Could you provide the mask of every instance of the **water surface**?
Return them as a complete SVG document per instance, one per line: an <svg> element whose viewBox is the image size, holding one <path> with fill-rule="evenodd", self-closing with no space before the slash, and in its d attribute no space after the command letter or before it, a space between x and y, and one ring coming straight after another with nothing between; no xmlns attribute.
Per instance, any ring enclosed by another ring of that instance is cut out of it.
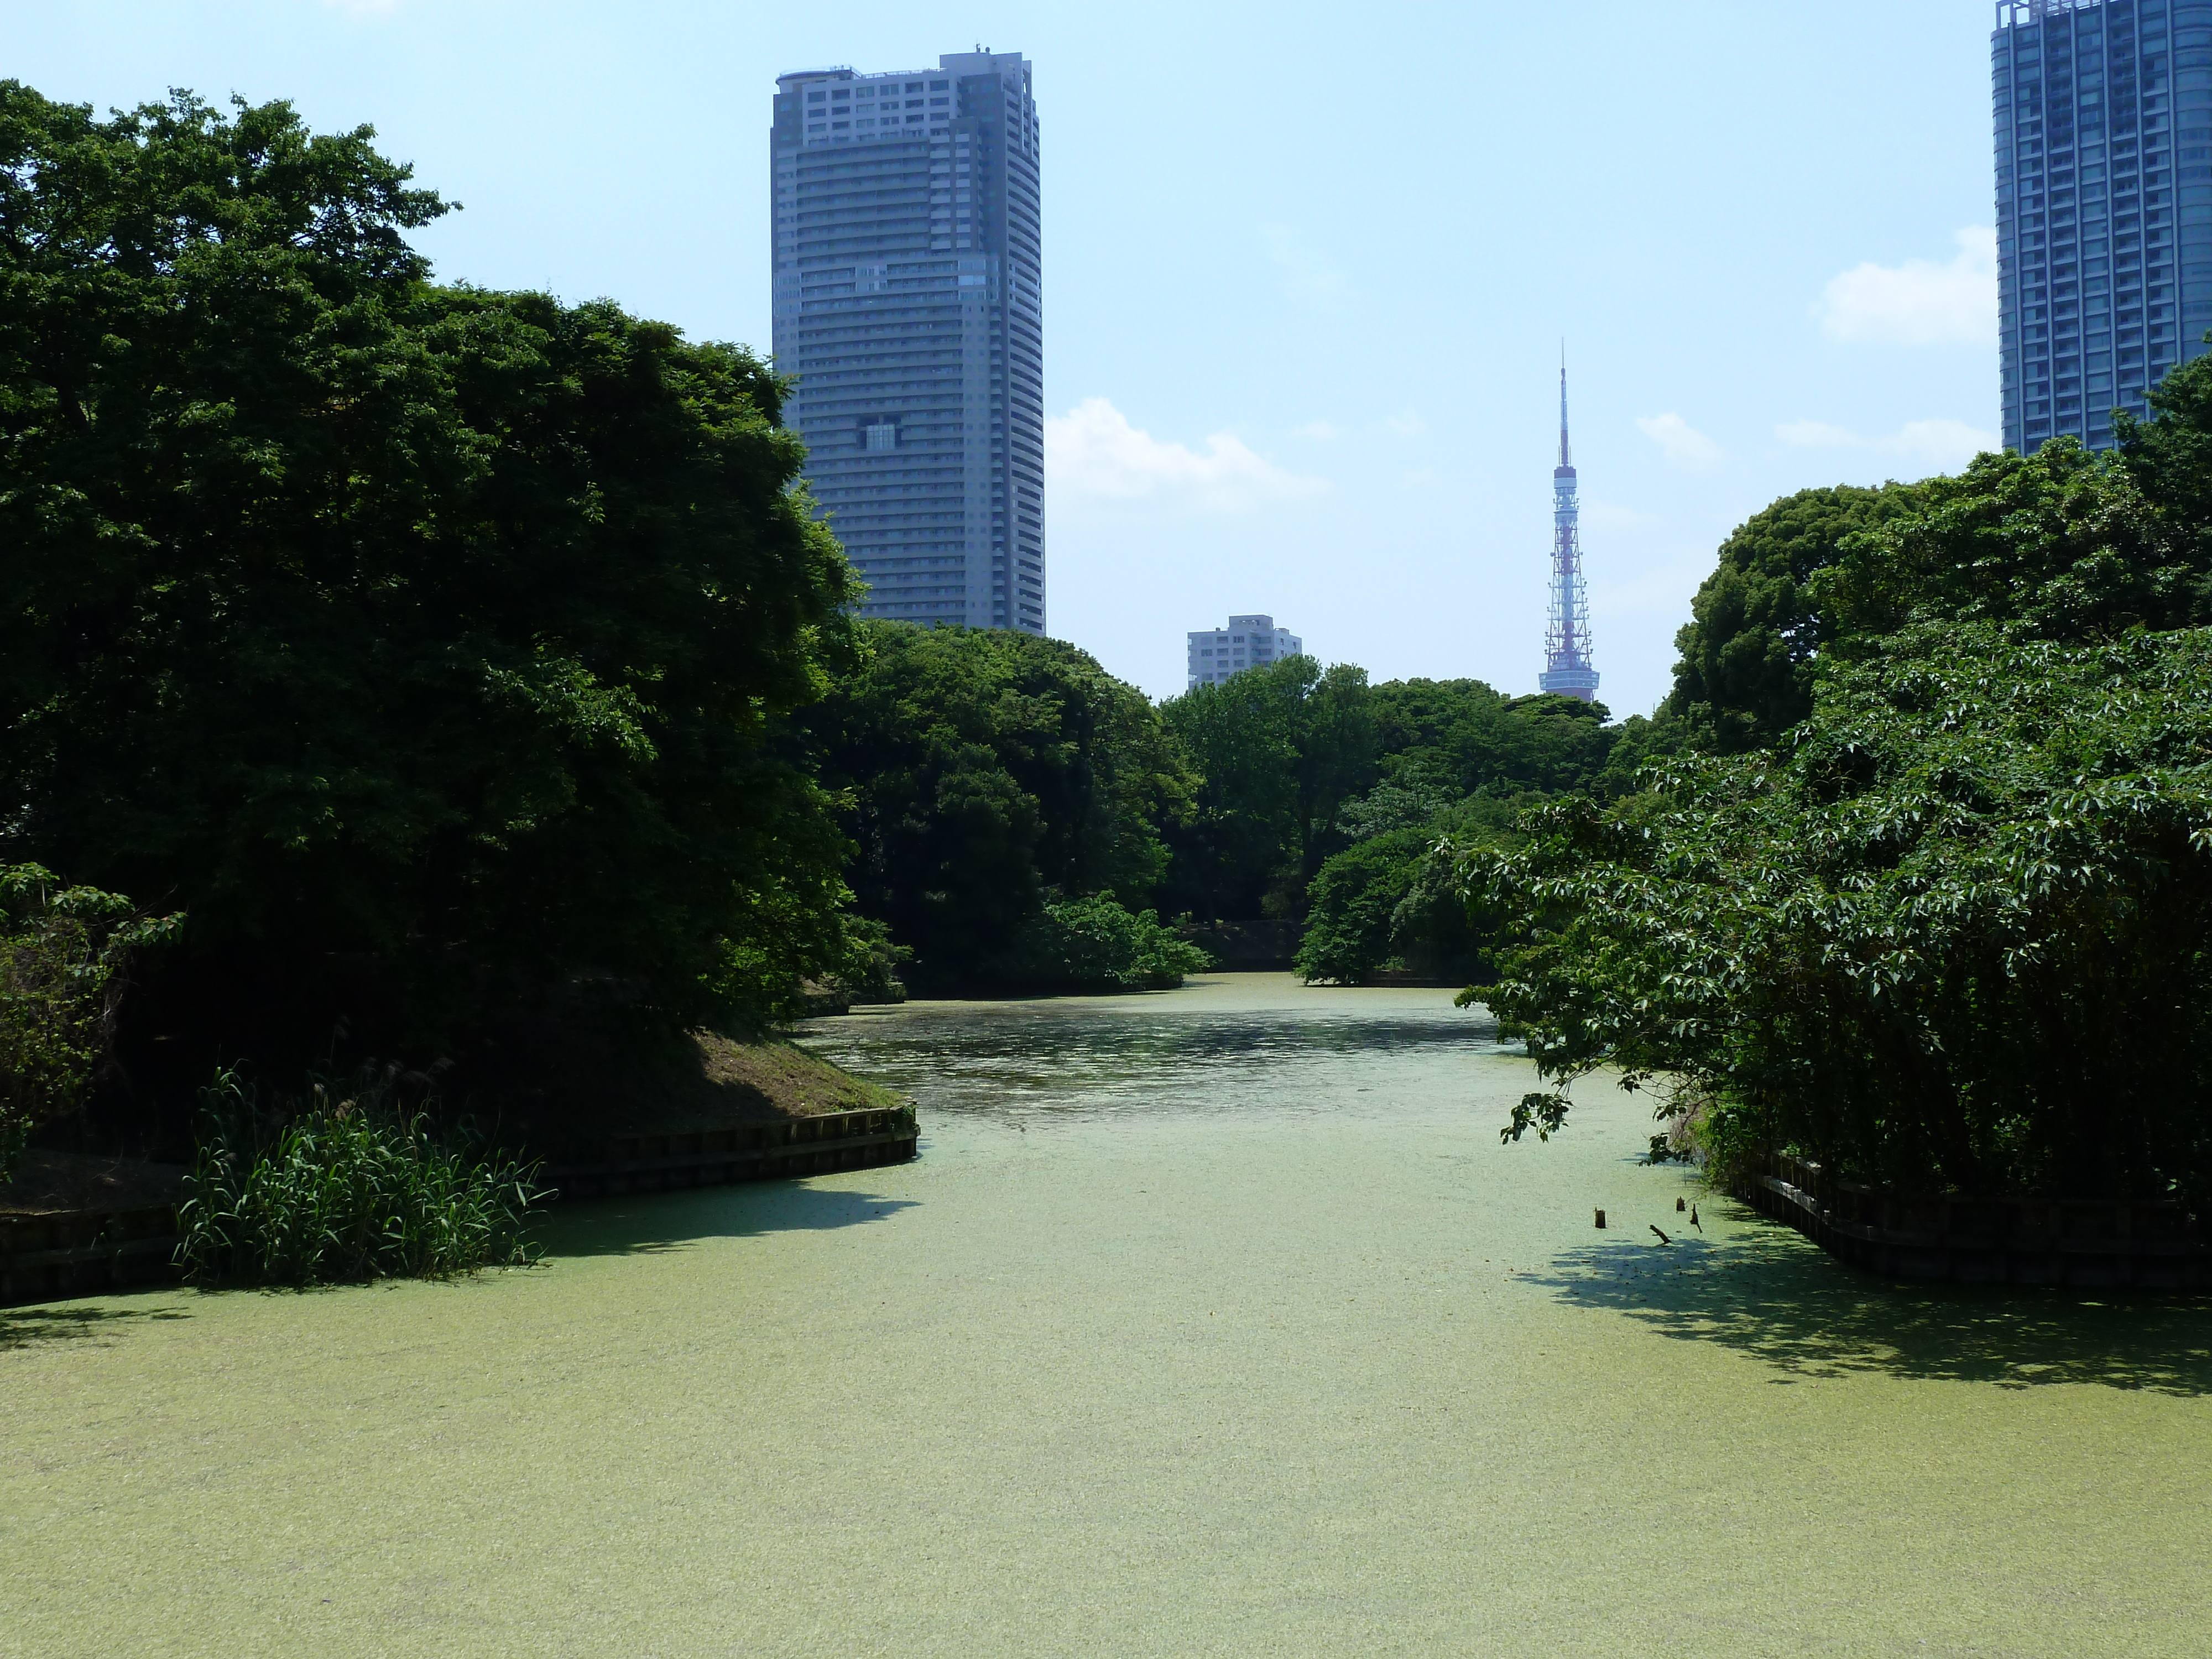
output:
<svg viewBox="0 0 2212 1659"><path fill-rule="evenodd" d="M1159 997L903 1007L817 1023L807 1042L919 1097L926 1148L910 1166L568 1210L547 1267L466 1282L286 1296L155 1293L0 1314L0 1653L706 1655L2175 1655L2205 1651L2212 1561L2212 1319L2202 1303L1929 1292L1864 1278L1636 1156L1650 1130L1639 1103L1593 1090L1553 1144L1501 1147L1495 1130L1530 1073L1444 992L1308 990L1269 976L1229 976Z"/></svg>

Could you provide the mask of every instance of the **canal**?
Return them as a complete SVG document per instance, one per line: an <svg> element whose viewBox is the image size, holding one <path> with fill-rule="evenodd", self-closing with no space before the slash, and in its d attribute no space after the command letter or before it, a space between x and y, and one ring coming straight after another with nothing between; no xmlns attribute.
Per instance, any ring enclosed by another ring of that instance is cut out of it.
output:
<svg viewBox="0 0 2212 1659"><path fill-rule="evenodd" d="M1866 1279L1639 1154L1650 1128L1642 1103L1591 1086L1562 1138L1505 1148L1496 1130L1531 1073L1445 991L1305 989L1287 978L1231 975L1157 996L869 1010L807 1027L807 1045L919 1097L924 1153L916 1164L793 1182L577 1206L555 1217L545 1267L465 1282L289 1295L126 1295L0 1316L0 1653L706 1655L2166 1655L2204 1650L2212 1589L2212 1312L2204 1302L1916 1290Z"/></svg>

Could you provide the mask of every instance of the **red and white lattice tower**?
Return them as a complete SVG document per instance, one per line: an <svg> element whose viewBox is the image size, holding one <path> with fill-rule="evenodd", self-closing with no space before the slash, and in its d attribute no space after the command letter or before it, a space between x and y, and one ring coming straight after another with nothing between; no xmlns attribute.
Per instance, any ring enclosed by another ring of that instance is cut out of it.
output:
<svg viewBox="0 0 2212 1659"><path fill-rule="evenodd" d="M1601 678L1592 665L1589 606L1579 543L1577 473L1571 463L1569 441L1565 366L1563 355L1560 380L1559 459L1554 473L1554 532L1546 646L1546 667L1539 677L1540 690L1594 702Z"/></svg>

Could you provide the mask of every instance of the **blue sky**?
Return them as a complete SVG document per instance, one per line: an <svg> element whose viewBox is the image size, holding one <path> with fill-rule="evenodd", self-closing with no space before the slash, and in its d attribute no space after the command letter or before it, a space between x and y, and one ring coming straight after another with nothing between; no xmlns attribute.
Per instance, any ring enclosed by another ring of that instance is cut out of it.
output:
<svg viewBox="0 0 2212 1659"><path fill-rule="evenodd" d="M1377 678L1473 676L1527 692L1540 666L1559 339L1567 338L1601 696L1618 715L1648 711L1664 693L1689 598L1730 527L1778 495L1813 484L1916 477L1958 466L1997 426L1987 53L1993 8L1979 0L1641 4L974 4L562 3L562 0L0 1L1 71L69 100L130 105L180 85L210 96L291 97L318 128L371 123L423 181L466 206L422 238L443 276L617 301L702 337L769 345L767 121L775 76L803 66L906 69L979 44L1033 58L1043 137L1051 629L1158 696L1182 689L1183 633L1243 611L1270 611L1325 660L1359 662Z"/></svg>

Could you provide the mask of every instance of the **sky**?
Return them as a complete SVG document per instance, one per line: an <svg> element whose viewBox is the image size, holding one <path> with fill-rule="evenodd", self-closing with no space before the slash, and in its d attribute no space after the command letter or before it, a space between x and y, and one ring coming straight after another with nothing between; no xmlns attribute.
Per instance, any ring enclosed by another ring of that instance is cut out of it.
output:
<svg viewBox="0 0 2212 1659"><path fill-rule="evenodd" d="M1264 611L1324 661L1360 664L1376 679L1473 677L1526 694L1541 667L1559 352L1566 352L1601 698L1616 716L1650 712L1669 688L1675 634L1729 530L1776 497L1808 487L1951 471L1996 440L1998 398L1988 43L1994 9L1984 0L1525 3L970 3L842 0L836 6L548 0L0 0L0 75L103 110L188 88L209 98L290 99L316 129L377 128L380 147L464 210L417 235L442 278L617 301L702 337L769 348L769 114L775 76L799 68L916 69L979 46L1031 58L1042 134L1049 629L1158 697L1183 689L1185 632Z"/></svg>

